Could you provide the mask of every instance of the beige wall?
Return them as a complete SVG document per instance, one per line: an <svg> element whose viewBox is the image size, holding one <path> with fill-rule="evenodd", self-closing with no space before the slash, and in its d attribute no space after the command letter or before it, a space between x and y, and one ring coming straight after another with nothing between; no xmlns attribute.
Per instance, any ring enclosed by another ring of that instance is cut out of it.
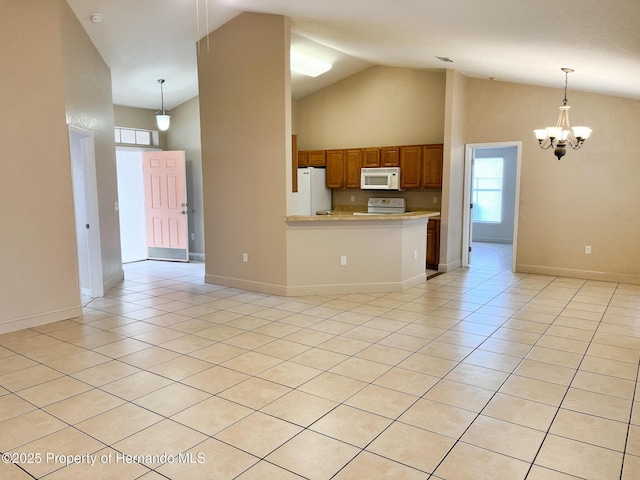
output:
<svg viewBox="0 0 640 480"><path fill-rule="evenodd" d="M443 158L443 176L441 236L439 270L446 272L461 266L463 218L464 159L465 151L465 114L466 104L465 100L466 84L466 77L453 70L447 70L447 82L445 116L445 146Z"/></svg>
<svg viewBox="0 0 640 480"><path fill-rule="evenodd" d="M114 204L118 201L115 153L113 103L110 71L67 3L62 1L61 31L62 35L64 86L67 123L92 132L94 136L98 205L103 282L107 291L124 278L121 259L119 216Z"/></svg>
<svg viewBox="0 0 640 480"><path fill-rule="evenodd" d="M187 177L187 194L189 209L189 249L191 258L198 260L204 260L204 223L203 200L202 171L202 158L200 126L199 97L194 98L171 110L171 127L166 133L166 149L171 150L185 150ZM195 238L191 241L191 233Z"/></svg>
<svg viewBox="0 0 640 480"><path fill-rule="evenodd" d="M0 221L3 233L0 245L0 331L44 319L56 319L76 312L79 305L79 288L76 274L75 241L68 135L65 119L64 86L60 24L60 2L5 2L0 29L0 57L2 61L0 72L2 114L0 120L3 150L3 173L0 177Z"/></svg>
<svg viewBox="0 0 640 480"><path fill-rule="evenodd" d="M67 118L95 132L99 173L106 184L101 191L101 202L110 203L115 197L115 187L108 184L113 176L108 161L113 162L113 136L110 147L102 135L110 121L113 129L110 104L107 112L103 110L105 102L111 102L110 73L93 47L79 30L80 26L64 0L45 2L27 0L19 2L4 2L0 31L0 55L2 59L0 101L3 107L0 123L4 158L3 173L0 177L0 201L5 206L0 213L3 235L0 245L0 332L77 316L80 312L80 299L77 271L74 218ZM114 271L119 245L109 244L111 232L105 231L103 254L106 273ZM115 225L108 213L100 211L106 227ZM86 94L98 96L87 104Z"/></svg>
<svg viewBox="0 0 640 480"><path fill-rule="evenodd" d="M375 66L354 75L301 99L296 102L296 121L294 132L298 134L298 149L322 149L393 145L406 145L426 143L442 143L444 135L444 111L445 73L402 68Z"/></svg>
<svg viewBox="0 0 640 480"><path fill-rule="evenodd" d="M466 143L523 141L519 212L518 245L516 255L518 271L640 282L640 227L635 210L640 201L640 191L637 180L640 176L640 145L636 140L640 127L640 101L579 92L568 91L572 125L587 125L593 128L592 136L580 151L570 150L559 162L551 151L543 151L539 147L531 130L555 123L563 94L562 90L467 78L466 113ZM592 255L584 255L585 245L592 246Z"/></svg>
<svg viewBox="0 0 640 480"><path fill-rule="evenodd" d="M198 57L205 225L206 281L226 285L246 286L254 290L281 292L286 282L286 236L284 219L291 190L291 118L290 75L288 70L289 36L289 21L281 16L243 13L210 34L210 50L203 49ZM247 253L249 261L242 263L242 253Z"/></svg>

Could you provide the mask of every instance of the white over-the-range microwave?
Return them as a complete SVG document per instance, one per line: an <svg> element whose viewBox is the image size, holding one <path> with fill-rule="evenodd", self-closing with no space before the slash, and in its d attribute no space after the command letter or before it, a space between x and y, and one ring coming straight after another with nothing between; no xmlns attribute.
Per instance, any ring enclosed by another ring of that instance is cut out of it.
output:
<svg viewBox="0 0 640 480"><path fill-rule="evenodd" d="M389 167L385 168L361 168L361 189L380 190L400 190L400 167Z"/></svg>

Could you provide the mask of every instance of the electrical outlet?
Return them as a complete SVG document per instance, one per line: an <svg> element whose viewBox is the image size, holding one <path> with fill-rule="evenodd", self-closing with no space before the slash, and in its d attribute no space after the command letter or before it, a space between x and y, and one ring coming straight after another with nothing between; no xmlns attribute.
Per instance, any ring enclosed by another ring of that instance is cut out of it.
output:
<svg viewBox="0 0 640 480"><path fill-rule="evenodd" d="M432 200L433 204L437 204L438 202L438 197L436 196L434 196Z"/></svg>
<svg viewBox="0 0 640 480"><path fill-rule="evenodd" d="M414 259L417 259L418 257L418 251L416 250L414 250Z"/></svg>
<svg viewBox="0 0 640 480"><path fill-rule="evenodd" d="M585 254L590 255L592 253L591 250L591 246L585 246Z"/></svg>
<svg viewBox="0 0 640 480"><path fill-rule="evenodd" d="M355 201L355 195L351 195L350 198L351 203L354 203Z"/></svg>
<svg viewBox="0 0 640 480"><path fill-rule="evenodd" d="M191 233L191 239L192 241L195 240L195 233Z"/></svg>
<svg viewBox="0 0 640 480"><path fill-rule="evenodd" d="M249 262L248 261L248 255L247 253L243 253L242 256L242 261L245 263Z"/></svg>
<svg viewBox="0 0 640 480"><path fill-rule="evenodd" d="M341 256L340 259L340 265L344 266L347 265L347 257L345 256Z"/></svg>

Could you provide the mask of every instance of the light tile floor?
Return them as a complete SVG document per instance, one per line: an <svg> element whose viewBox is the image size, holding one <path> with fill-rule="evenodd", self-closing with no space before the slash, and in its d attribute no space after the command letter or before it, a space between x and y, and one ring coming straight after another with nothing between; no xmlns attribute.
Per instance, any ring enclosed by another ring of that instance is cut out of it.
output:
<svg viewBox="0 0 640 480"><path fill-rule="evenodd" d="M0 471L1 479L233 479L503 479L556 480L580 478L602 480L640 478L640 396L636 395L640 354L640 286L510 273L510 246L475 245L473 267L444 274L404 293L318 296L285 298L202 284L203 265L144 262L126 266L126 280L104 298L89 301L82 317L0 336Z"/></svg>

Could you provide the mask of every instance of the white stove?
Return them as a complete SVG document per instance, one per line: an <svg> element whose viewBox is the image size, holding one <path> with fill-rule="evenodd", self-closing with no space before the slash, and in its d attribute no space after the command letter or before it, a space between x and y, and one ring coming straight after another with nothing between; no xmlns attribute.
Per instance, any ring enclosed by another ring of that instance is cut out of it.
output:
<svg viewBox="0 0 640 480"><path fill-rule="evenodd" d="M406 213L406 202L405 198L369 198L367 206L368 208L367 212L355 212L354 215L369 215L392 214Z"/></svg>

